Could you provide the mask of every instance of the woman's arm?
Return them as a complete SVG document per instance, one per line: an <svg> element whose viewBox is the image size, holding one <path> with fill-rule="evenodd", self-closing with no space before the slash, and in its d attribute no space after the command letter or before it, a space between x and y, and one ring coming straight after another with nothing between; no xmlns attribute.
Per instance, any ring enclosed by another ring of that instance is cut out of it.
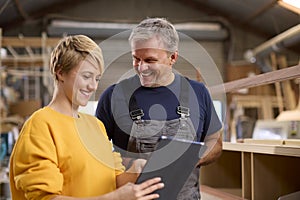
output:
<svg viewBox="0 0 300 200"><path fill-rule="evenodd" d="M144 159L136 159L132 158L132 163L129 169L123 173L117 176L117 188L118 188L124 185L129 182L134 183L135 183L138 177L145 165L147 161Z"/></svg>

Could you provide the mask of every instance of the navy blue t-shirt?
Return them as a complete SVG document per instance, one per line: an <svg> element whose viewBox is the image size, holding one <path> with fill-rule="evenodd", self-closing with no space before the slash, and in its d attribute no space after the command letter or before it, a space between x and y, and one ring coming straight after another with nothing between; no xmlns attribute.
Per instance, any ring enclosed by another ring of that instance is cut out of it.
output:
<svg viewBox="0 0 300 200"><path fill-rule="evenodd" d="M121 149L126 150L133 121L130 117L129 112L129 107L132 103L131 97L134 96L136 101L135 106L143 110L144 115L141 119L148 120L170 120L180 118L180 116L177 112L177 106L182 105L187 106L190 110L190 116L197 134L198 141L203 141L206 135L214 133L220 129L222 125L217 115L212 102L211 97L205 85L202 83L184 78L182 80L181 76L176 74L175 79L169 86L164 86L152 88L141 86L139 79L137 76L124 80L117 84L112 85L104 91L100 97L96 111L96 116L104 123L109 138L112 139L114 145Z"/></svg>

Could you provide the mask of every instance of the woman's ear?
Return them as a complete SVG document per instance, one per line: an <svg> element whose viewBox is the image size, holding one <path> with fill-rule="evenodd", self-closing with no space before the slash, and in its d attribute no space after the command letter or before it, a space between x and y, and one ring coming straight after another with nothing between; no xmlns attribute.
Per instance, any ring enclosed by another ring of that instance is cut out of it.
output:
<svg viewBox="0 0 300 200"><path fill-rule="evenodd" d="M56 73L57 80L60 82L64 82L64 80L63 73L61 69L59 69Z"/></svg>

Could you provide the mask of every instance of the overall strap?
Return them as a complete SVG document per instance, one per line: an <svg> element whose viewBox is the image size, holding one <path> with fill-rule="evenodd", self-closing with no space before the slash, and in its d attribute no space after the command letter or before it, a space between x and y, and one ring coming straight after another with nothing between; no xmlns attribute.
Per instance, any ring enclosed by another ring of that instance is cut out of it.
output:
<svg viewBox="0 0 300 200"><path fill-rule="evenodd" d="M132 120L135 121L141 120L141 119L144 115L144 114L143 110L138 107L135 95L133 94L130 99L129 102L129 113Z"/></svg>
<svg viewBox="0 0 300 200"><path fill-rule="evenodd" d="M181 87L179 99L180 104L177 108L177 112L181 117L182 118L188 117L190 116L189 103L189 83L188 78L181 76L180 82Z"/></svg>
<svg viewBox="0 0 300 200"><path fill-rule="evenodd" d="M126 104L128 105L129 111L130 116L133 121L140 120L141 120L141 117L144 116L143 110L138 107L135 96L133 94L137 88L138 89L141 86L138 78L136 74L133 78L127 79L120 82L119 85L121 85L122 90L125 98Z"/></svg>

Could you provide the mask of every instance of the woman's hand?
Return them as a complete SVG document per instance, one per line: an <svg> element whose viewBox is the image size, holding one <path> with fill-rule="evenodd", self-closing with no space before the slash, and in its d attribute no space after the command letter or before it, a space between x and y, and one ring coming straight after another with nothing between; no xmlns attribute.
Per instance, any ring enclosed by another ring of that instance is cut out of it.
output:
<svg viewBox="0 0 300 200"><path fill-rule="evenodd" d="M137 200L148 200L155 199L159 198L159 195L154 193L153 192L164 187L164 184L160 182L161 180L161 178L152 178L154 179L150 179L140 184L134 184L129 182L116 190L115 193L117 197L116 199Z"/></svg>
<svg viewBox="0 0 300 200"><path fill-rule="evenodd" d="M147 161L148 160L142 159L137 159L133 161L131 166L130 167L126 172L131 173L136 173L140 174L142 171Z"/></svg>
<svg viewBox="0 0 300 200"><path fill-rule="evenodd" d="M138 177L142 171L147 161L144 159L134 159L136 160L132 160L132 164L129 165L131 165L130 168L123 173L117 176L117 188L119 188L129 182L135 183Z"/></svg>

